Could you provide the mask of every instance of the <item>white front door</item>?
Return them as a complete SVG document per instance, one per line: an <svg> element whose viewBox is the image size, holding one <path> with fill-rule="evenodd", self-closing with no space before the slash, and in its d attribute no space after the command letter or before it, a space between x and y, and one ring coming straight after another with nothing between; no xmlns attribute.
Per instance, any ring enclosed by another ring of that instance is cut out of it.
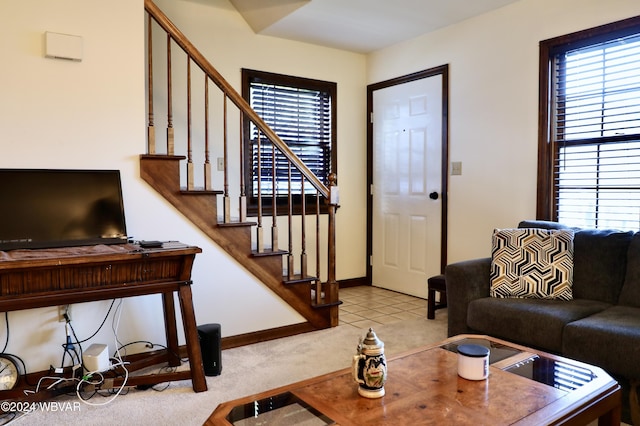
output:
<svg viewBox="0 0 640 426"><path fill-rule="evenodd" d="M427 297L427 278L441 273L442 201L442 155L443 147L442 74L427 77L373 91L373 127L372 214L372 247L371 272L373 285L423 298Z"/></svg>

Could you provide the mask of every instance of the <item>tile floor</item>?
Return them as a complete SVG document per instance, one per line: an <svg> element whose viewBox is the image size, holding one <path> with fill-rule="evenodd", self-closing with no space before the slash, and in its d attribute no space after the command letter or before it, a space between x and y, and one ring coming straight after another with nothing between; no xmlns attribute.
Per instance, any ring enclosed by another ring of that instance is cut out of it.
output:
<svg viewBox="0 0 640 426"><path fill-rule="evenodd" d="M426 318L427 310L427 300L373 286L358 286L340 289L340 298L343 302L340 306L339 319L341 325L348 324L360 328L378 324L386 324L411 319Z"/></svg>

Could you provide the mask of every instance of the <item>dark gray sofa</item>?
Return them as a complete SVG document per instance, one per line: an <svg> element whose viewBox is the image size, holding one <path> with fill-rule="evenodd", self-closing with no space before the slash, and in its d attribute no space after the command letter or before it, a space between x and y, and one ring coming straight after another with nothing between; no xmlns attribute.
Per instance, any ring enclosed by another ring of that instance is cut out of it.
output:
<svg viewBox="0 0 640 426"><path fill-rule="evenodd" d="M517 298L489 298L491 258L464 261L448 265L445 270L448 308L448 336L466 333L485 334L572 358L599 366L612 374L629 379L640 379L640 233L575 228L574 240L573 301ZM518 226L522 228L562 229L566 227L558 223L539 221L523 221Z"/></svg>

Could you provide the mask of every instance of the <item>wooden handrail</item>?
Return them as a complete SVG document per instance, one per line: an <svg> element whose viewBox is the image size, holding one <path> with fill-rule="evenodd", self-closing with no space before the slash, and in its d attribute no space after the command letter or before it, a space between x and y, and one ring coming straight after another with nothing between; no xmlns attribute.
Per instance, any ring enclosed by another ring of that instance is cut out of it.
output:
<svg viewBox="0 0 640 426"><path fill-rule="evenodd" d="M154 22L166 33L167 43L167 155L179 161L187 160L187 188L185 196L179 199L189 199L198 192L195 187L193 167L200 167L200 132L196 131L196 165L193 160L192 129L192 88L191 63L197 65L204 74L204 192L197 195L210 196L212 192L224 195L222 220L217 216L216 223L225 225L218 228L204 227L208 235L218 237L225 242L231 232L241 226L256 225L257 236L250 238L248 250L256 243L255 255L259 260L275 255L286 256L285 265L275 266L276 262L252 262L234 246L230 252L246 266L259 268L261 278L266 271L268 280L261 279L296 307L301 309L305 316L317 322L317 314L306 311L309 302L329 315L321 320L332 326L338 325L338 285L336 278L335 215L339 203L335 173L327 176L327 184L323 183L256 112L242 96L229 84L187 38L151 0L145 0L145 9L149 16L149 27ZM245 158L245 143L239 143L239 164L234 173L239 170L238 222L231 219L229 190L227 100L238 108L239 116L240 136L245 130L245 123L253 123L257 129L257 216L257 223L247 222L247 197L245 183L245 169L256 166ZM182 136L180 147L186 149L186 156L173 156L172 81L171 46L173 42L184 51L187 60L186 69L186 107L180 107L180 116L186 118L186 148ZM209 125L209 85L211 81L221 90L223 97L222 113L223 191L213 191L210 156ZM280 158L276 151L280 151L286 160L287 170L288 250L280 251L278 241L278 205L280 200L278 196L276 165ZM305 188L307 182L316 190L315 212L316 216L315 248L316 254L315 277L309 276L307 265L306 203ZM269 171L262 168L271 160L271 248L265 247L263 224L263 202L269 203L269 198L262 193L263 176L267 180ZM301 237L294 247L292 173L294 169L300 172L301 206ZM320 197L327 203L327 227L326 242L327 260L326 280L322 279L320 245ZM155 154L155 141L150 140L154 133L152 107L149 107L149 153ZM169 199L175 196L174 189L158 184L162 194ZM149 68L149 102L153 101L153 68ZM195 204L184 210L199 218L200 204ZM175 169L171 182L179 184L184 175ZM296 263L293 252L300 250L299 273L295 273ZM274 277L270 274L282 273L282 266L286 266L285 282L279 281L284 276ZM152 61L151 39L152 33L149 29L149 65ZM300 308L300 302L306 299L305 309ZM216 216L219 210L214 203L212 207ZM269 144L269 149L262 150L262 144ZM315 302L311 297L312 288L315 290ZM291 290L282 290L291 285ZM204 226L208 219L202 219ZM306 283L311 286L299 286ZM167 172L163 167L160 172ZM183 206L182 201L176 205Z"/></svg>
<svg viewBox="0 0 640 426"><path fill-rule="evenodd" d="M330 199L330 190L305 164L300 158L295 155L288 146L262 119L250 106L246 101L226 80L196 48L186 37L151 0L144 0L145 9L153 18L191 58L202 70L227 96L260 130L306 178L326 199Z"/></svg>

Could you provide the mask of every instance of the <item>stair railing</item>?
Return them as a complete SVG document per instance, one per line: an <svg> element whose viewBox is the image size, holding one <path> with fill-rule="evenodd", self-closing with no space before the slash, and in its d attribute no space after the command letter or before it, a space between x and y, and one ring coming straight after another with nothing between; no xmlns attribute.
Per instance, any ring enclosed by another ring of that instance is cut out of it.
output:
<svg viewBox="0 0 640 426"><path fill-rule="evenodd" d="M285 277L289 280L303 280L309 278L313 281L314 300L317 305L338 303L338 287L335 274L335 215L338 203L335 175L328 176L329 185L324 184L250 106L244 98L235 90L185 36L151 0L145 0L145 9L148 14L147 27L148 70L147 74L148 87L148 154L156 155L156 138L154 112L154 92L153 29L159 27L166 33L166 68L167 90L164 94L167 104L166 155L175 155L174 111L172 45L178 45L186 56L186 90L187 94L186 121L187 130L186 153L186 191L196 191L192 133L192 76L191 63L197 65L204 75L204 138L203 191L213 191L210 155L211 146L209 138L209 81L213 82L222 92L223 100L222 136L223 182L222 195L223 199L222 222L226 224L233 222L231 213L228 136L228 99L238 109L240 135L244 130L244 120L249 120L258 130L258 151L257 162L261 162L262 152L261 145L271 144L271 163L275 169L276 157L285 158L289 165L288 190L288 245ZM292 168L298 171L301 177L300 187L303 195L309 185L315 189L316 206L315 248L316 254L315 277L308 277L307 253L306 209L305 195L300 197L302 201L299 273L295 274L295 264L292 204ZM238 222L245 222L247 218L247 200L244 175L245 165L242 138L240 136L238 175ZM263 230L263 211L262 200L270 195L265 195L261 187L262 179L259 175L257 182L258 190L256 197L258 201L256 241L256 252L261 253L266 252ZM321 226L320 209L321 197L327 206L326 245L326 278L324 285L321 277ZM271 251L278 251L278 222L274 171L271 192ZM263 167L259 163L257 170L261 174ZM337 316L331 323L337 324Z"/></svg>

